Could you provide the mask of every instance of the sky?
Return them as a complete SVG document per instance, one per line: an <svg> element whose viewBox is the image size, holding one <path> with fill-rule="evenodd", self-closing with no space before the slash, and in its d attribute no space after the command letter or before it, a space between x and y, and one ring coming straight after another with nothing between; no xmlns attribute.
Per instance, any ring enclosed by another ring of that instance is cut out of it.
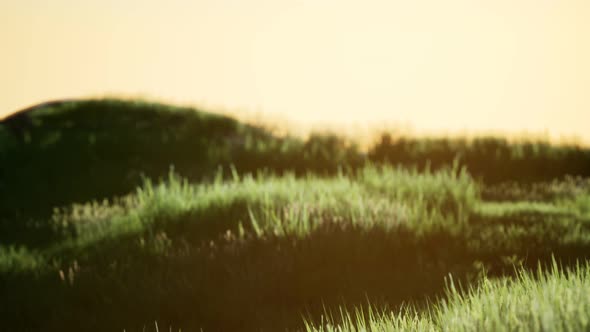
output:
<svg viewBox="0 0 590 332"><path fill-rule="evenodd" d="M541 134L555 139L576 137L590 143L590 0L412 0L366 0L362 1L322 0L0 0L0 118L32 104L55 99L111 96L138 97L159 101L279 119L286 125L321 126L364 126L409 128L418 133L469 133L488 132Z"/></svg>

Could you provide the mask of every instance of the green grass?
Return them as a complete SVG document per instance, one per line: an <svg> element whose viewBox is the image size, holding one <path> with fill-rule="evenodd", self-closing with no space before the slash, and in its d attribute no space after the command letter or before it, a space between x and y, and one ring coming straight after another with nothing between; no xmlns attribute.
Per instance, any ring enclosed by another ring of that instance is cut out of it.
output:
<svg viewBox="0 0 590 332"><path fill-rule="evenodd" d="M20 274L26 272L30 272L43 269L45 262L42 256L23 247L8 246L8 247L0 246L0 274L6 275L15 273Z"/></svg>
<svg viewBox="0 0 590 332"><path fill-rule="evenodd" d="M562 178L567 175L588 177L590 168L590 156L587 149L580 146L570 145L555 146L546 141L538 140L521 140L512 142L500 137L479 137L474 139L424 138L398 137L394 139L391 134L384 133L379 141L369 149L369 158L374 162L384 162L396 164L414 164L419 166L437 168L452 163L455 158L460 158L460 163L468 168L473 176L482 180L489 184L497 184L511 181L528 184Z"/></svg>
<svg viewBox="0 0 590 332"><path fill-rule="evenodd" d="M341 175L334 178L322 178L312 175L299 179L292 175L277 176L260 174L240 176L236 174L231 180L223 181L221 173L212 184L190 184L171 172L166 182L155 185L149 180L122 204L96 204L77 206L53 217L54 222L75 231L77 238L104 238L104 232L116 235L150 228L154 222L170 221L189 215L204 227L219 228L218 222L223 219L234 221L223 225L234 230L238 224L254 231L257 236L272 235L292 235L305 236L321 225L316 220L326 216L336 221L342 220L354 226L367 227L377 226L386 228L401 224L416 228L435 223L443 223L447 217L452 217L455 224L466 218L478 198L477 186L466 173L451 169L434 173L419 173L415 170L369 167L361 170L350 176Z"/></svg>
<svg viewBox="0 0 590 332"><path fill-rule="evenodd" d="M450 280L445 299L432 305L428 310L422 311L407 307L396 313L386 310L379 310L370 306L366 309L358 309L352 312L342 310L336 315L330 312L324 315L319 324L307 323L305 330L309 332L362 332L400 331L587 331L590 327L590 265L586 263L581 264L572 269L564 270L554 261L549 272L539 268L536 274L520 269L516 278L511 279L505 278L492 280L485 278L464 292Z"/></svg>
<svg viewBox="0 0 590 332"><path fill-rule="evenodd" d="M33 223L29 233L41 232L50 238L33 250L16 241L2 255L4 294L16 306L2 308L4 316L11 318L8 324L16 329L57 329L61 326L100 330L121 329L134 330L154 320L165 326L212 330L271 330L301 327L303 315L309 312L311 319L318 319L324 308L336 308L344 303L349 307L358 306L370 299L393 309L404 303L415 303L419 308L445 293L445 279L449 274L467 286L484 277L512 276L514 263L530 269L555 257L568 266L590 253L590 217L584 209L570 209L588 199L566 197L552 202L485 202L480 199L481 186L464 171L452 167L434 172L375 166L331 177L260 174L256 175L218 175L212 182L192 184L171 172L164 182L156 183L148 180L131 195L113 201L79 204L56 210L45 226ZM60 298L58 302L40 299Z"/></svg>
<svg viewBox="0 0 590 332"><path fill-rule="evenodd" d="M475 178L490 184L510 181L524 183L561 179L567 176L590 176L590 150L576 145L554 145L541 141L520 141L511 143L502 138L484 137L472 139L450 138L422 139L392 136L386 133L365 152L354 142L330 133L316 133L305 139L289 136L279 136L260 126L242 123L232 118L202 111L198 109L131 100L98 99L94 100L73 100L32 109L21 118L9 118L0 123L0 198L0 216L25 219L31 216L47 217L54 208L127 194L142 184L142 178L158 179L166 176L170 165L174 165L177 172L191 181L212 180L220 166L227 171L232 164L240 174L253 173L263 169L276 174L291 172L299 176L312 172L319 175L336 175L339 169L356 169L364 167L367 163L438 169L456 163L466 167ZM22 127L20 134L14 135L11 128ZM9 221L2 217L0 226Z"/></svg>
<svg viewBox="0 0 590 332"><path fill-rule="evenodd" d="M383 140L364 153L353 143L333 135L315 135L307 139L275 136L265 129L192 109L140 102L99 100L69 102L31 112L32 125L21 142L0 124L0 317L7 330L119 330L134 331L157 325L181 330L230 331L322 330L327 331L398 330L497 330L582 328L584 303L572 290L586 288L590 250L590 186L588 180L575 175L586 175L586 149L543 144L509 143L501 139L449 140ZM539 264L552 267L537 274ZM468 292L456 291L459 284Z"/></svg>

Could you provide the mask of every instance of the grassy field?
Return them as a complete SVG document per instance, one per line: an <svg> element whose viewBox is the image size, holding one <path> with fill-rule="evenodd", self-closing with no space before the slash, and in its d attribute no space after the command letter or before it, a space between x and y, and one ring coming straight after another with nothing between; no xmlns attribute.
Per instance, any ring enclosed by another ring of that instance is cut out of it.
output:
<svg viewBox="0 0 590 332"><path fill-rule="evenodd" d="M113 100L70 101L29 111L23 130L10 118L0 124L0 329L12 331L126 330L241 331L410 331L588 330L590 322L588 312L590 232L590 150L576 146L554 146L545 142L508 142L500 138L463 139L395 139L387 134L366 151L336 135L318 134L305 138L278 136L261 127L194 110L150 103Z"/></svg>

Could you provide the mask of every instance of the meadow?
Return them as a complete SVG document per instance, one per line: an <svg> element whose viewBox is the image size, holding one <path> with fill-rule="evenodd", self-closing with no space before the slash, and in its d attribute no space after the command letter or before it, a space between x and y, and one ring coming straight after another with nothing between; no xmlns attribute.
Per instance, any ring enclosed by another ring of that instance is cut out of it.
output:
<svg viewBox="0 0 590 332"><path fill-rule="evenodd" d="M30 110L23 130L12 117L0 123L0 321L3 331L125 330L240 331L505 331L522 330L580 331L590 329L588 267L590 247L590 149L539 141L510 142L502 138L405 138L385 133L367 150L336 134L314 134L307 138L279 135L265 128L194 109L145 102L107 99L65 102Z"/></svg>

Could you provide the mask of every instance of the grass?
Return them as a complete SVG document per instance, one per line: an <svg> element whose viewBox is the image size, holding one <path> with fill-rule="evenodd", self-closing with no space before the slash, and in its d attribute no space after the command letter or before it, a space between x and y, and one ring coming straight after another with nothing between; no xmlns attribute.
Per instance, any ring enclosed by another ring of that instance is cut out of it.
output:
<svg viewBox="0 0 590 332"><path fill-rule="evenodd" d="M36 253L28 250L24 247L20 247L8 246L10 247L0 246L0 273L6 275L15 273L19 274L32 271L39 270L43 267L44 263L43 257Z"/></svg>
<svg viewBox="0 0 590 332"><path fill-rule="evenodd" d="M348 139L329 133L316 133L305 139L289 136L279 136L260 126L241 123L234 119L186 107L177 107L143 101L108 99L72 100L31 109L26 113L0 121L0 206L0 216L8 216L12 219L32 216L47 217L53 208L128 194L141 184L144 177L155 179L166 177L171 163L177 172L191 181L211 181L220 166L229 174L231 164L240 174L253 173L263 169L276 174L290 172L300 176L311 172L320 175L336 175L338 170L363 168L367 163L410 167L438 169L457 162L477 179L489 184L509 182L527 183L560 180L567 176L590 176L590 150L576 145L556 146L544 141L527 141L509 142L504 138L484 137L469 139L396 137L386 133L365 152Z"/></svg>
<svg viewBox="0 0 590 332"><path fill-rule="evenodd" d="M543 181L549 181L562 178L566 175L587 177L590 167L590 157L583 147L572 145L555 146L546 141L538 140L523 140L512 142L500 137L481 137L470 140L466 139L430 138L413 138L399 137L394 139L391 134L384 133L381 138L369 151L369 158L374 162L384 162L396 164L412 164L422 167L429 167L436 168L450 164L456 158L460 158L460 163L468 168L471 174L489 184L497 184L511 181L528 184Z"/></svg>
<svg viewBox="0 0 590 332"><path fill-rule="evenodd" d="M480 199L480 185L464 171L452 167L434 172L376 166L330 177L261 174L241 176L236 172L227 179L220 173L213 182L192 184L172 172L165 181L158 183L147 180L133 194L112 202L94 202L56 210L49 220L53 230L52 240L34 250L14 249L4 256L5 266L3 294L16 306L3 308L3 316L12 318L8 324L16 329L58 329L63 325L83 329L136 329L153 320L183 329L228 330L271 330L301 327L303 316L308 312L314 320L326 308L336 308L344 303L351 308L371 299L393 310L404 303L414 303L418 308L445 294L445 279L450 273L458 281L469 285L484 277L512 276L514 263L529 269L556 256L566 266L587 256L590 248L590 217L584 209L574 210L568 207L578 201L567 197L551 202L485 202ZM23 248L23 244L15 241L12 248ZM38 300L60 298L58 302Z"/></svg>
<svg viewBox="0 0 590 332"><path fill-rule="evenodd" d="M4 175L0 183L0 314L7 330L139 330L156 325L184 330L231 331L319 330L323 331L436 330L508 330L564 327L576 330L585 315L576 316L574 287L586 288L587 259L590 254L590 184L584 176L587 149L506 143L502 140L445 141L384 139L368 151L360 151L354 144L334 135L315 135L307 139L274 136L265 129L195 110L141 102L96 101L72 101L31 111L32 124L21 141L0 125L0 155ZM550 172L519 178L519 173L548 162L557 167ZM396 159L380 158L395 151ZM551 267L537 273L539 265Z"/></svg>
<svg viewBox="0 0 590 332"><path fill-rule="evenodd" d="M296 177L293 173L282 176L260 173L255 176L248 174L242 177L235 172L229 180L225 180L222 171L218 172L213 183L191 184L171 171L166 182L155 185L147 178L134 194L117 200L113 203L106 201L83 204L75 204L67 208L55 209L48 225L41 225L39 221L29 228L27 236L34 238L35 227L45 238L46 243L50 238L48 228L57 236L69 233L74 234L77 240L108 237L102 233L117 234L143 230L156 221L172 219L181 217L207 220L211 228L234 227L236 222L245 222L244 226L255 229L260 234L270 232L276 234L299 232L309 232L312 228L311 219L323 215L349 220L354 224L370 225L375 222L402 223L410 224L417 220L426 225L444 217L436 213L443 210L455 218L454 222L463 219L477 198L478 189L475 183L465 172L450 168L436 173L376 166L362 169L349 176L341 174L333 178L323 178L311 174L305 177ZM224 219L233 219L234 226L218 222ZM17 238L21 229L16 225L13 238ZM7 229L4 234L8 239L11 230Z"/></svg>
<svg viewBox="0 0 590 332"><path fill-rule="evenodd" d="M451 281L448 285L446 298L437 303L426 311L417 311L409 306L397 313L385 310L379 310L370 306L366 309L358 309L353 312L342 311L336 316L328 312L319 324L307 323L305 330L309 332L353 332L408 331L587 331L590 327L590 264L584 263L576 266L572 269L565 270L554 261L549 272L539 268L536 274L520 269L516 278L490 279L484 277L477 286L470 287L466 292L462 291Z"/></svg>

